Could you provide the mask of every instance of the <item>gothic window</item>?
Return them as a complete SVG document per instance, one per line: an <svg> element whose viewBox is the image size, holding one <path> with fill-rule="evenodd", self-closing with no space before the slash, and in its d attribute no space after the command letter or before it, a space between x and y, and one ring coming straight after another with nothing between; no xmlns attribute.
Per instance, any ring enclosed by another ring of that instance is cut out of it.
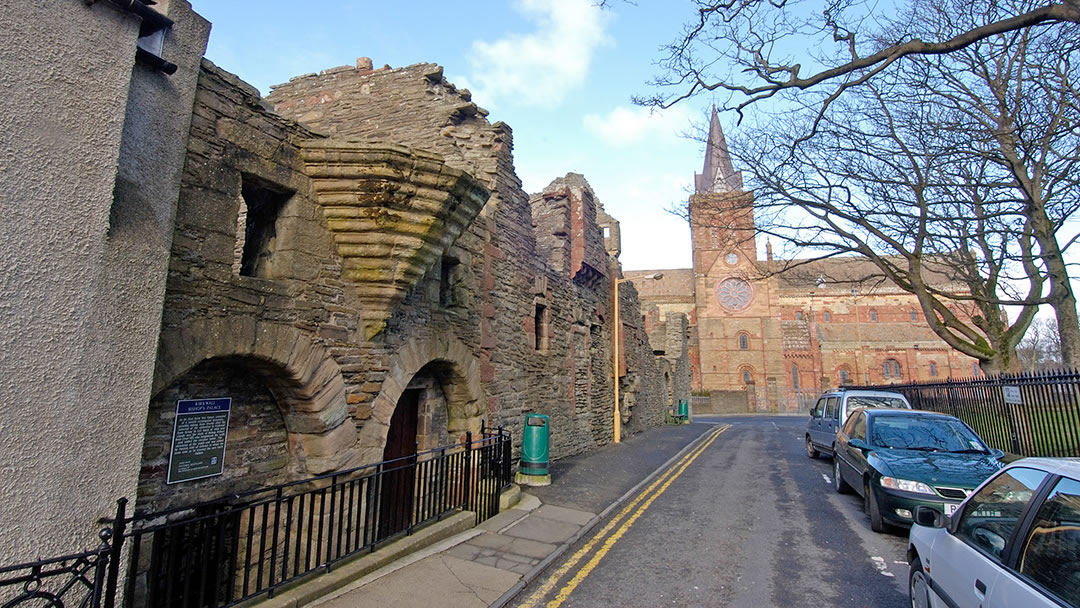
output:
<svg viewBox="0 0 1080 608"><path fill-rule="evenodd" d="M917 319L917 314L916 312L913 308L910 312L910 320L912 321L916 321Z"/></svg>
<svg viewBox="0 0 1080 608"><path fill-rule="evenodd" d="M932 378L937 376L937 367L935 362L930 362L929 367L929 374Z"/></svg>
<svg viewBox="0 0 1080 608"><path fill-rule="evenodd" d="M277 231L277 223L281 210L293 193L254 176L242 175L241 199L237 222L237 240L236 244L237 260L234 264L234 268L238 275L262 278L270 278L272 274L272 259L276 249Z"/></svg>
<svg viewBox="0 0 1080 608"><path fill-rule="evenodd" d="M795 390L799 390L800 386L799 381L799 371L797 365L792 365L791 373L792 375L792 388Z"/></svg>
<svg viewBox="0 0 1080 608"><path fill-rule="evenodd" d="M889 359L884 362L883 373L884 377L888 378L892 377L897 378L901 378L901 368L899 362L894 359Z"/></svg>
<svg viewBox="0 0 1080 608"><path fill-rule="evenodd" d="M738 335L738 346L740 350L749 350L749 338L747 333L741 332Z"/></svg>
<svg viewBox="0 0 1080 608"><path fill-rule="evenodd" d="M850 374L849 370L845 368L841 368L839 371L839 375L841 384L850 384Z"/></svg>
<svg viewBox="0 0 1080 608"><path fill-rule="evenodd" d="M795 319L798 320L803 320L803 313L800 309L800 311L796 311Z"/></svg>
<svg viewBox="0 0 1080 608"><path fill-rule="evenodd" d="M831 322L831 314L828 310L823 313L824 317L824 321L827 322Z"/></svg>
<svg viewBox="0 0 1080 608"><path fill-rule="evenodd" d="M876 310L871 310L870 313L870 318L871 322L877 322L878 319Z"/></svg>
<svg viewBox="0 0 1080 608"><path fill-rule="evenodd" d="M741 374L742 372L742 380L744 385L752 383L753 380L751 371L747 368L743 368Z"/></svg>
<svg viewBox="0 0 1080 608"><path fill-rule="evenodd" d="M740 278L734 277L730 277L721 281L717 288L717 293L720 304L726 308L733 311L740 311L746 309L750 304L752 300L752 290L748 282Z"/></svg>
<svg viewBox="0 0 1080 608"><path fill-rule="evenodd" d="M980 370L977 362L973 362L972 365L972 372L973 376L978 376L980 372Z"/></svg>

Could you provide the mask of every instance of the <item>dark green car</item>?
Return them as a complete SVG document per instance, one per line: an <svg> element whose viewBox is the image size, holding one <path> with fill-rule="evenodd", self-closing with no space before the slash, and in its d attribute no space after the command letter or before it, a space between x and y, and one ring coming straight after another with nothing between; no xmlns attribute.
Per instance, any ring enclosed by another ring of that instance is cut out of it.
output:
<svg viewBox="0 0 1080 608"><path fill-rule="evenodd" d="M882 532L890 525L911 526L916 508L924 505L951 515L961 501L975 488L1004 465L1002 451L989 449L971 428L955 417L933 412L892 409L863 409L851 414L837 435L833 472L834 488L842 494L854 488L863 498L865 511L870 515L872 531Z"/></svg>

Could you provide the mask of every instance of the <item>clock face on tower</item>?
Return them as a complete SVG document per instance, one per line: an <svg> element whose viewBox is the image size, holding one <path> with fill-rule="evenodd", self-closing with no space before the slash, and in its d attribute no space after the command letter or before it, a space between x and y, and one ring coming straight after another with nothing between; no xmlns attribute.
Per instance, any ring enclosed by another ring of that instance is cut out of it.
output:
<svg viewBox="0 0 1080 608"><path fill-rule="evenodd" d="M745 309L751 304L753 296L752 289L749 283L743 279L735 277L730 277L721 281L717 288L717 295L719 303L725 308L734 311L740 311Z"/></svg>

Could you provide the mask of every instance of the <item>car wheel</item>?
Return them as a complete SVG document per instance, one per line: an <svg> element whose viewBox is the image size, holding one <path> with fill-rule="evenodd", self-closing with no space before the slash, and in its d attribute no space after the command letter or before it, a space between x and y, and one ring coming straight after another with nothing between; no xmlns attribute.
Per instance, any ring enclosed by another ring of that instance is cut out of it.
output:
<svg viewBox="0 0 1080 608"><path fill-rule="evenodd" d="M864 502L866 510L869 515L871 524L871 530L878 533L887 531L887 525L883 520L881 516L880 509L876 495L873 491L868 480L864 486L865 491Z"/></svg>
<svg viewBox="0 0 1080 608"><path fill-rule="evenodd" d="M909 576L909 597L912 608L931 608L929 593L929 585L922 567L921 560L917 557L910 563Z"/></svg>
<svg viewBox="0 0 1080 608"><path fill-rule="evenodd" d="M807 456L812 459L818 458L819 453L817 449L816 450L808 434L805 439L805 444Z"/></svg>
<svg viewBox="0 0 1080 608"><path fill-rule="evenodd" d="M833 476L834 487L837 493L846 494L852 491L850 487L843 479L840 472L840 464L839 459L834 457Z"/></svg>

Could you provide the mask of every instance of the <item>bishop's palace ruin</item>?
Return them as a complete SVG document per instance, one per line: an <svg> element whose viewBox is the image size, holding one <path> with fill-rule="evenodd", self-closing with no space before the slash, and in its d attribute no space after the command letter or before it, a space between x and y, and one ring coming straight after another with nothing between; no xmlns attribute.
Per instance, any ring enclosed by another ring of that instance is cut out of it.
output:
<svg viewBox="0 0 1080 608"><path fill-rule="evenodd" d="M4 444L0 449L0 530L42 521L40 537L4 534L0 554L6 562L81 545L118 496L128 496L139 511L161 510L383 460L392 450L437 448L484 427L506 427L520 446L523 415L534 412L549 415L553 460L613 442L614 378L618 378L623 433L662 424L668 408L698 390L714 394L704 411L795 410L802 395L840 384L969 374L972 360L951 352L926 329L910 296L885 289L852 295L850 288L761 273L774 259L758 260L751 213L693 228L693 269L663 269L661 281L633 281L654 271L622 271L619 226L583 176L570 171L537 193L525 193L514 170L512 126L494 122L434 64L376 68L366 59L281 83L265 98L242 80L202 58L210 27L184 0L166 2L167 16L132 15L116 4L60 1L45 20L30 3L16 3L2 18L5 31L23 33L3 49L6 98L0 169L5 177L1 345ZM166 484L177 401L223 396L233 401L222 475L180 484ZM744 195L715 118L693 205ZM614 361L613 306L620 306L619 361ZM159 48L147 42L167 30ZM617 301L613 283L624 276Z"/></svg>

